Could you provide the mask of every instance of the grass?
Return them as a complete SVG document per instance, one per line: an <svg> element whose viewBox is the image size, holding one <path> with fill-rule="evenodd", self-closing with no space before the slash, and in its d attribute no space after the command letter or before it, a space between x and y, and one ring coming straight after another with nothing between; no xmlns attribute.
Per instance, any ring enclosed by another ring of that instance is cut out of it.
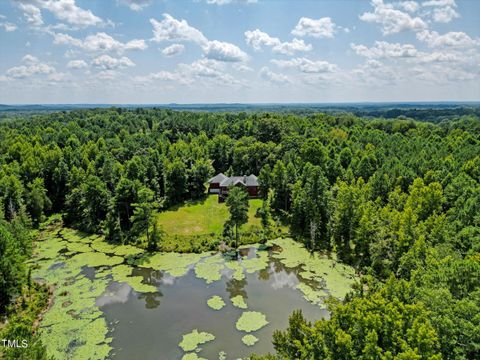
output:
<svg viewBox="0 0 480 360"><path fill-rule="evenodd" d="M228 219L229 215L228 209L224 203L218 203L217 195L211 195L202 200L187 202L180 206L176 206L158 215L158 223L168 235L199 235L214 234L218 235L222 233L224 223ZM262 199L249 199L249 220L242 230L245 230L253 225L260 226L260 219L255 217L256 210L261 207Z"/></svg>
<svg viewBox="0 0 480 360"><path fill-rule="evenodd" d="M205 199L194 201L189 201L158 214L157 223L163 230L166 234L162 246L164 251L178 251L182 252L207 250L213 247L221 235L223 230L224 223L229 218L229 213L225 203L219 203L217 195L209 195ZM257 210L262 204L262 199L250 199L248 216L250 220L240 230L245 235L253 233L261 228L260 218L255 217ZM242 239L247 242L248 239Z"/></svg>

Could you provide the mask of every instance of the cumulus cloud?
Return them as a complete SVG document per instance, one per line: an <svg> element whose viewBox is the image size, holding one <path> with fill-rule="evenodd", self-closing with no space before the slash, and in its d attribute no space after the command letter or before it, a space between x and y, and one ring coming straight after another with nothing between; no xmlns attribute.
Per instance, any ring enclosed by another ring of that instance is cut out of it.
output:
<svg viewBox="0 0 480 360"><path fill-rule="evenodd" d="M451 21L456 18L460 17L459 13L455 9L457 6L455 0L429 0L431 1L426 1L422 3L422 7L428 8L427 14L431 16L435 22L446 23Z"/></svg>
<svg viewBox="0 0 480 360"><path fill-rule="evenodd" d="M304 73L326 73L333 72L338 69L337 65L321 60L312 60L305 58L296 58L289 60L271 60L271 62L278 66L282 68L295 68Z"/></svg>
<svg viewBox="0 0 480 360"><path fill-rule="evenodd" d="M155 81L161 81L174 82L181 85L191 85L198 79L202 79L202 84L206 81L213 82L223 85L229 84L232 85L239 85L242 83L235 79L229 74L224 71L225 64L219 61L203 58L188 64L184 63L180 63L174 71L162 71L142 76L137 76L132 79L137 83L143 83Z"/></svg>
<svg viewBox="0 0 480 360"><path fill-rule="evenodd" d="M67 68L76 70L81 69L88 67L87 63L83 60L72 60L67 63Z"/></svg>
<svg viewBox="0 0 480 360"><path fill-rule="evenodd" d="M374 8L374 12L366 12L360 15L360 20L367 22L380 24L381 26L383 35L389 35L409 30L418 31L426 28L427 26L425 22L419 17L412 17L407 13L395 8L393 4L386 4L381 0L372 0L371 4Z"/></svg>
<svg viewBox="0 0 480 360"><path fill-rule="evenodd" d="M403 1L398 4L400 8L401 8L406 11L412 13L416 12L419 8L419 4L415 1Z"/></svg>
<svg viewBox="0 0 480 360"><path fill-rule="evenodd" d="M418 52L414 45L408 44L391 43L383 41L375 41L374 46L370 48L364 45L357 45L352 42L351 47L358 55L373 59L384 58L398 58L415 57Z"/></svg>
<svg viewBox="0 0 480 360"><path fill-rule="evenodd" d="M295 27L291 32L293 35L301 37L309 36L317 38L333 38L334 34L336 30L336 26L330 17L326 17L318 19L313 19L305 17L302 17L299 21Z"/></svg>
<svg viewBox="0 0 480 360"><path fill-rule="evenodd" d="M39 26L43 24L41 9L49 11L58 19L66 22L71 25L82 27L94 26L102 24L103 20L91 12L91 10L85 10L76 5L75 0L14 0L22 11L28 23L35 26Z"/></svg>
<svg viewBox="0 0 480 360"><path fill-rule="evenodd" d="M100 56L96 58L92 61L92 65L93 65L104 70L113 70L136 66L128 57L114 58L110 56L105 54Z"/></svg>
<svg viewBox="0 0 480 360"><path fill-rule="evenodd" d="M39 59L34 56L27 54L22 59L23 65L18 66L10 68L6 72L7 77L18 79L26 78L35 75L46 75L55 73L56 71L54 67L48 64L40 62Z"/></svg>
<svg viewBox="0 0 480 360"><path fill-rule="evenodd" d="M210 59L229 62L240 62L248 60L248 55L235 45L228 43L215 40L208 42L203 48L205 56Z"/></svg>
<svg viewBox="0 0 480 360"><path fill-rule="evenodd" d="M162 21L158 21L153 18L149 20L153 27L153 32L154 36L151 41L160 42L168 40L173 41L192 41L201 45L205 45L208 41L201 31L189 25L186 20L178 20L167 14L163 14L164 19Z"/></svg>
<svg viewBox="0 0 480 360"><path fill-rule="evenodd" d="M287 84L291 83L290 79L285 75L284 74L272 72L269 68L265 66L260 70L259 75L260 77L268 82L275 84L281 85L283 84Z"/></svg>
<svg viewBox="0 0 480 360"><path fill-rule="evenodd" d="M89 52L116 52L121 53L127 50L143 50L147 48L147 45L145 41L140 39L136 39L123 43L115 39L109 35L103 32L101 32L94 35L89 35L83 40L71 36L63 33L54 33L54 44L61 45L69 45L77 47Z"/></svg>
<svg viewBox="0 0 480 360"><path fill-rule="evenodd" d="M266 33L258 29L251 31L247 31L244 33L247 44L251 46L256 50L261 50L263 46L270 47L274 53L279 53L288 55L292 55L296 52L307 52L312 50L312 46L309 44L305 44L304 40L300 40L295 38L290 42L282 42L279 38L273 37Z"/></svg>
<svg viewBox="0 0 480 360"><path fill-rule="evenodd" d="M467 34L463 32L449 32L442 35L435 31L425 30L417 33L417 39L421 41L426 43L429 47L433 48L438 47L451 47L464 48L475 47L480 45L480 39L473 39Z"/></svg>
<svg viewBox="0 0 480 360"><path fill-rule="evenodd" d="M237 46L233 44L216 40L209 41L203 34L201 31L189 25L185 19L179 20L174 18L168 14L163 14L163 21L158 21L154 19L150 19L153 29L154 36L151 40L156 42L169 41L190 41L195 43L202 47L203 52L206 58L226 62L232 62L247 61L249 56Z"/></svg>
<svg viewBox="0 0 480 360"><path fill-rule="evenodd" d="M132 10L137 12L142 10L146 7L147 7L151 4L151 0L121 0L121 3L127 6Z"/></svg>
<svg viewBox="0 0 480 360"><path fill-rule="evenodd" d="M185 46L181 44L173 44L169 46L168 46L162 50L162 54L166 56L172 56L177 55L183 52L185 48Z"/></svg>

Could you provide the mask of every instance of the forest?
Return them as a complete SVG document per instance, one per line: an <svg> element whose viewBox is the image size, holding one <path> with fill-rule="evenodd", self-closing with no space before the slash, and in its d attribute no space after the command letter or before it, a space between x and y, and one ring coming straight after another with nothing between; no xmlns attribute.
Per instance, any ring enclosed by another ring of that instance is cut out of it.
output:
<svg viewBox="0 0 480 360"><path fill-rule="evenodd" d="M193 237L180 251L189 253L215 250L222 244L264 242L277 236L281 228L312 253L333 253L343 263L353 267L360 280L342 301L331 297L327 302L330 317L319 320L308 319L300 310L291 314L288 328L274 331L272 354L250 355L253 359L480 359L480 121L476 112L469 110L446 110L449 119L437 120L424 109L397 118L369 117L363 118L351 113L215 112L180 111L150 108L110 108L106 109L85 109L39 114L8 114L0 124L0 338L27 338L31 345L25 349L3 349L5 359L50 359L36 330L40 314L49 306L49 285L33 280L30 259L35 250L35 239L51 219L61 219L64 226L90 234L101 234L111 246L133 245L152 252L179 250L155 219L169 209L206 197L206 181L215 174L257 174L262 204L257 211L260 222L239 237L233 230L236 221L228 222L218 238Z"/></svg>

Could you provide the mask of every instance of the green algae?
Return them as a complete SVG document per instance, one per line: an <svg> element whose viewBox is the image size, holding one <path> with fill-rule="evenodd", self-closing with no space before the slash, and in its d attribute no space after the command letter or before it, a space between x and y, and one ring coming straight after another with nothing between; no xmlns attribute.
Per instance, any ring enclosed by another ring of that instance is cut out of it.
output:
<svg viewBox="0 0 480 360"><path fill-rule="evenodd" d="M192 332L184 335L182 341L178 345L186 352L193 351L199 346L197 345L203 344L207 342L215 340L215 336L209 333L205 332L199 332L195 328Z"/></svg>
<svg viewBox="0 0 480 360"><path fill-rule="evenodd" d="M301 244L291 239L278 239L270 242L281 247L281 252L275 252L272 256L280 260L285 267L290 268L294 268L299 267L303 270L299 273L303 278L324 284L329 293L334 297L341 299L350 291L352 286L355 282L355 272L353 268L339 262L335 259L316 253L311 253ZM307 297L316 299L317 297L306 294ZM307 289L306 293L311 293Z"/></svg>
<svg viewBox="0 0 480 360"><path fill-rule="evenodd" d="M245 345L250 346L256 345L255 344L257 341L258 343L258 338L253 335L249 334L246 335L242 337L242 341Z"/></svg>
<svg viewBox="0 0 480 360"><path fill-rule="evenodd" d="M103 266L114 266L120 264L124 261L123 258L116 256L109 256L103 253L97 252L93 252L89 253L80 253L72 257L68 262L80 266L98 267Z"/></svg>
<svg viewBox="0 0 480 360"><path fill-rule="evenodd" d="M195 273L197 277L205 280L207 284L220 280L222 275L221 272L225 266L225 262L221 254L218 254L207 258L200 262L195 265Z"/></svg>
<svg viewBox="0 0 480 360"><path fill-rule="evenodd" d="M241 264L236 260L225 261L225 266L229 269L234 271L233 276L232 274L233 279L240 281L244 279L245 279L244 270Z"/></svg>
<svg viewBox="0 0 480 360"><path fill-rule="evenodd" d="M219 310L223 308L226 305L224 301L220 296L216 295L214 296L212 296L209 300L208 298L207 304L209 307L215 310Z"/></svg>
<svg viewBox="0 0 480 360"><path fill-rule="evenodd" d="M314 304L319 305L323 305L323 301L328 295L328 293L324 290L315 290L307 284L301 283L299 284L298 284L296 288L301 291L304 295L303 297L308 301Z"/></svg>
<svg viewBox="0 0 480 360"><path fill-rule="evenodd" d="M236 323L236 328L241 331L252 332L260 329L268 324L268 321L266 320L266 316L262 313L254 311L244 311Z"/></svg>
<svg viewBox="0 0 480 360"><path fill-rule="evenodd" d="M73 242L69 242L66 244L66 248L72 253L83 252L92 252L93 250L88 244L82 243Z"/></svg>
<svg viewBox="0 0 480 360"><path fill-rule="evenodd" d="M242 295L238 295L231 298L231 301L233 305L234 306L241 309L247 309L248 307Z"/></svg>
<svg viewBox="0 0 480 360"><path fill-rule="evenodd" d="M114 255L121 256L133 256L142 254L144 251L141 249L131 245L120 245L115 248Z"/></svg>
<svg viewBox="0 0 480 360"><path fill-rule="evenodd" d="M123 282L128 284L134 291L142 293L152 293L158 291L156 287L151 285L145 284L143 282L143 276L131 276L133 268L127 265L119 265L111 268L111 274L113 279L118 282ZM109 274L106 271L105 274Z"/></svg>
<svg viewBox="0 0 480 360"><path fill-rule="evenodd" d="M175 277L180 277L186 275L191 266L192 266L199 262L203 257L207 256L206 254L202 254L184 253L181 254L177 253L158 253L146 259L141 266L143 267L150 268L156 270L164 271Z"/></svg>
<svg viewBox="0 0 480 360"><path fill-rule="evenodd" d="M182 360L207 360L207 359L199 357L195 352L193 353L188 353L184 355L183 354Z"/></svg>
<svg viewBox="0 0 480 360"><path fill-rule="evenodd" d="M269 261L269 257L268 252L257 252L257 257L248 259L248 258L242 260L242 264L244 267L247 273L252 274L256 272L267 268L268 266Z"/></svg>

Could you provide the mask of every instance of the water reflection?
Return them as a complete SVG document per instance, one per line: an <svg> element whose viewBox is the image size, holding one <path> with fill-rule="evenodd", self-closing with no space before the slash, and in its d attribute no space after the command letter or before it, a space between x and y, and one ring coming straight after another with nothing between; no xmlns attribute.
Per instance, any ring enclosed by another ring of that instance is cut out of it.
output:
<svg viewBox="0 0 480 360"><path fill-rule="evenodd" d="M245 288L248 284L247 280L246 278L242 280L237 280L232 278L226 282L226 290L229 294L231 299L232 298L239 295L240 295L246 299L248 298L248 295L245 289Z"/></svg>
<svg viewBox="0 0 480 360"><path fill-rule="evenodd" d="M96 301L96 306L103 306L118 303L126 303L132 290L130 286L125 283L111 282L107 287L105 291Z"/></svg>

